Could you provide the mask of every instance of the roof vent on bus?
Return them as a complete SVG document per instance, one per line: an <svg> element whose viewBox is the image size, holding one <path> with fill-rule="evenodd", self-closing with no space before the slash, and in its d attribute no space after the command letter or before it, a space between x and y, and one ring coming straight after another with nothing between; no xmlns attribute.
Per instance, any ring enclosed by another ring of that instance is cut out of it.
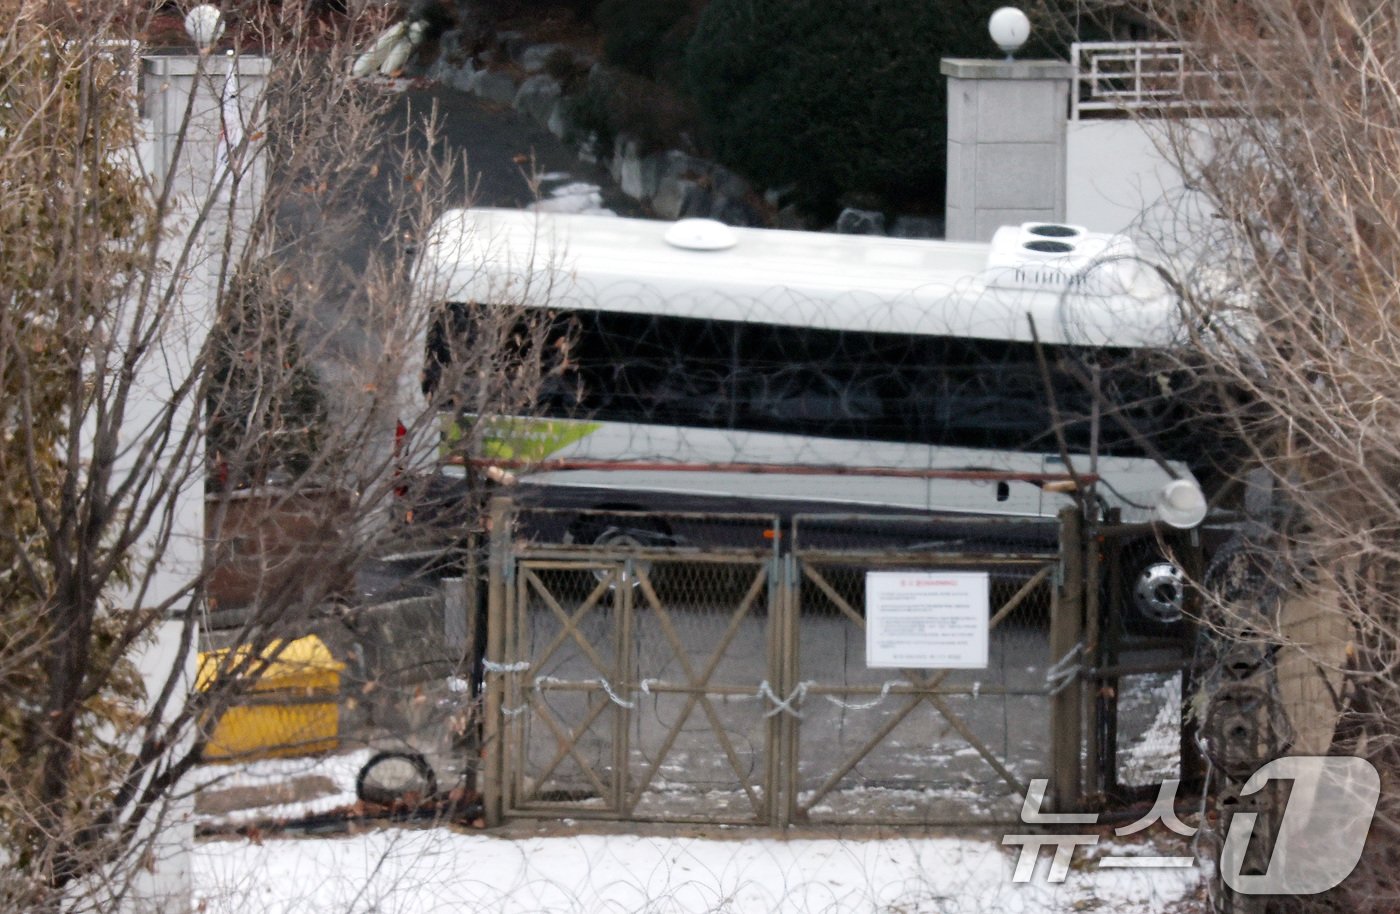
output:
<svg viewBox="0 0 1400 914"><path fill-rule="evenodd" d="M1135 245L1127 236L1090 232L1082 226L1029 222L1020 225L999 227L993 237L984 275L985 282L991 287L1055 291L1078 290L1106 293L1121 292L1131 286L1138 268Z"/></svg>
<svg viewBox="0 0 1400 914"><path fill-rule="evenodd" d="M703 251L725 250L734 247L738 241L738 235L728 226L715 220L700 218L688 218L677 221L665 233L664 240L674 247L686 250Z"/></svg>

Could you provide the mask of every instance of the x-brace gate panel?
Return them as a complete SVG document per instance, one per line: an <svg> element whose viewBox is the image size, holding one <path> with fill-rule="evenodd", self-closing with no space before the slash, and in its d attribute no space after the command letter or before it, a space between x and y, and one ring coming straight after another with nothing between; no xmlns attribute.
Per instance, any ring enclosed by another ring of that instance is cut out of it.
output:
<svg viewBox="0 0 1400 914"><path fill-rule="evenodd" d="M489 596L483 793L490 821L520 814L705 823L969 823L1012 820L1031 778L1051 776L1059 804L1074 803L1079 776L1079 644L1084 595L1077 518L1066 514L1037 549L1024 546L997 552L819 550L795 548L781 555L777 520L758 518L773 533L767 550L658 548L631 542L603 549L515 542L503 511L493 539ZM864 655L864 583L870 570L921 572L942 569L984 571L990 584L989 665L981 670L871 669Z"/></svg>
<svg viewBox="0 0 1400 914"><path fill-rule="evenodd" d="M864 663L866 623L863 601L864 573L877 568L912 573L969 566L945 555L907 556L811 556L798 558L800 599L808 614L796 627L797 690L803 697L801 717L794 721L792 741L796 758L786 792L789 821L965 823L1014 817L1014 804L996 804L994 797L1023 798L1028 778L1046 775L1050 764L1048 732L1025 738L1050 719L1050 661L1046 631L1057 608L1055 581L1057 558L1004 559L988 626L992 664L985 670L911 669L871 670ZM831 662L831 642L842 642L842 663ZM995 777L989 783L977 767Z"/></svg>
<svg viewBox="0 0 1400 914"><path fill-rule="evenodd" d="M774 602L775 560L771 550L676 554L676 550L628 548L612 552L518 545L497 569L510 585L497 588L501 598L499 658L488 658L488 694L499 693L501 815L551 813L579 817L759 824L772 821L776 804L774 750L780 723L772 713L780 643L770 630L782 623Z"/></svg>

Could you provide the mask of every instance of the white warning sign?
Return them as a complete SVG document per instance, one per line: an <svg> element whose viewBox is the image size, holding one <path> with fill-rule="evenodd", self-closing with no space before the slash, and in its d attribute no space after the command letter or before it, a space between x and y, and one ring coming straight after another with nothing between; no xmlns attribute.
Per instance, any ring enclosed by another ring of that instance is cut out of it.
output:
<svg viewBox="0 0 1400 914"><path fill-rule="evenodd" d="M872 668L985 668L988 664L989 578L986 572L947 572L898 571L866 573L866 643L867 665Z"/></svg>

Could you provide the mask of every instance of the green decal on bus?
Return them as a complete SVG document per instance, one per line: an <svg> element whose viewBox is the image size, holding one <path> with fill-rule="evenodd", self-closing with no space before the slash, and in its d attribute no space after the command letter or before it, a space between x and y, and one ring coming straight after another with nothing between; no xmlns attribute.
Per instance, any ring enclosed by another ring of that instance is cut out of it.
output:
<svg viewBox="0 0 1400 914"><path fill-rule="evenodd" d="M464 426L476 421L479 430L482 456L489 459L535 461L543 460L570 445L587 437L602 427L601 423L553 419L539 419L515 417L496 417L479 420L469 416L456 421L446 419L443 425L443 448L446 453L465 436Z"/></svg>

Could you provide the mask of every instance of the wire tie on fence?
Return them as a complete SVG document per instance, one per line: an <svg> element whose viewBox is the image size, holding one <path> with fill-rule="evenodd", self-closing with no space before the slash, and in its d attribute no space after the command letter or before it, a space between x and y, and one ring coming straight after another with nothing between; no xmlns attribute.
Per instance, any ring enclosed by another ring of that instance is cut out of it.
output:
<svg viewBox="0 0 1400 914"><path fill-rule="evenodd" d="M974 699L974 700L980 697L980 690L981 684L980 680L976 680L973 684L971 695Z"/></svg>
<svg viewBox="0 0 1400 914"><path fill-rule="evenodd" d="M862 711L874 709L887 698L892 688L897 687L908 687L912 684L904 680L891 680L883 682L879 695L869 702L857 703L849 703L831 695L823 696L830 702L848 711Z"/></svg>
<svg viewBox="0 0 1400 914"><path fill-rule="evenodd" d="M514 718L526 712L529 707L528 703L514 708L508 708L502 705L501 713L504 717L509 719Z"/></svg>
<svg viewBox="0 0 1400 914"><path fill-rule="evenodd" d="M651 687L652 685L660 682L661 680L653 678L642 679L639 685L639 690L646 695L651 695Z"/></svg>
<svg viewBox="0 0 1400 914"><path fill-rule="evenodd" d="M530 668L530 663L527 661L522 661L506 664L497 663L483 658L483 668L485 672L501 674L502 673L523 672Z"/></svg>
<svg viewBox="0 0 1400 914"><path fill-rule="evenodd" d="M1059 678L1071 671L1078 673L1080 665L1073 662L1083 650L1084 645L1082 640L1075 645L1062 657L1049 668L1046 675L1047 680L1054 678Z"/></svg>
<svg viewBox="0 0 1400 914"><path fill-rule="evenodd" d="M634 709L637 703L622 698L616 694L608 681L600 678L597 682L600 684L610 700L615 704L625 709Z"/></svg>
<svg viewBox="0 0 1400 914"><path fill-rule="evenodd" d="M800 682L790 695L785 699L774 693L768 681L764 680L760 684L756 697L765 697L774 704L774 708L765 713L764 717L772 717L779 713L786 712L800 719L804 715L794 707L794 703L801 703L808 689L813 683L809 681Z"/></svg>
<svg viewBox="0 0 1400 914"><path fill-rule="evenodd" d="M1084 669L1082 664L1075 662L1082 653L1084 648L1084 643L1080 641L1047 670L1045 679L1049 688L1049 696L1056 696L1069 687L1080 675Z"/></svg>
<svg viewBox="0 0 1400 914"><path fill-rule="evenodd" d="M606 679L599 678L574 682L550 676L541 676L534 680L533 687L537 692L549 687L570 685L581 686L599 686L614 704L627 709L632 709L636 707L635 703L627 700L619 696Z"/></svg>

